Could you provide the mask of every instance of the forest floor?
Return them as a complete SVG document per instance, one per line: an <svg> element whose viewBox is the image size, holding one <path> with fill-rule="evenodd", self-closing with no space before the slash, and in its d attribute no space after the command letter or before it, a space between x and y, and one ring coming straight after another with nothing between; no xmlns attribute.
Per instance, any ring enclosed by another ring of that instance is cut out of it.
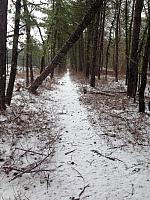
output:
<svg viewBox="0 0 150 200"><path fill-rule="evenodd" d="M108 81L99 81L95 89L89 87L86 80L71 74L68 71L51 84L48 79L45 86L41 87L37 96L30 94L23 89L19 92L14 93L12 105L6 112L0 115L0 200L7 200L80 200L84 199L91 200L150 200L150 194L150 111L143 114L138 114L138 104L134 104L131 99L126 98L124 82L121 80L116 84L110 76Z"/></svg>

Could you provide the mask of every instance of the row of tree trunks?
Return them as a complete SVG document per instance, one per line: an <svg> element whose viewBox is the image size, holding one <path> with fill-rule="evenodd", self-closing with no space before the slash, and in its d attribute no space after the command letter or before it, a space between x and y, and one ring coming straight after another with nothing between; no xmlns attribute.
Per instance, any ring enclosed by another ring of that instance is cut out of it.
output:
<svg viewBox="0 0 150 200"><path fill-rule="evenodd" d="M65 56L71 48L76 41L80 38L80 36L83 32L85 28L89 25L91 21L99 10L101 9L103 0L96 0L89 10L85 16L79 24L76 29L71 35L70 37L62 47L56 55L48 66L41 74L31 85L29 88L29 90L30 92L35 93L37 89L42 83L45 78L51 73L51 69L57 65Z"/></svg>
<svg viewBox="0 0 150 200"><path fill-rule="evenodd" d="M8 0L0 0L0 111L4 110L6 109L5 102L5 97L6 81L6 50L7 52L6 47L7 30L7 12Z"/></svg>

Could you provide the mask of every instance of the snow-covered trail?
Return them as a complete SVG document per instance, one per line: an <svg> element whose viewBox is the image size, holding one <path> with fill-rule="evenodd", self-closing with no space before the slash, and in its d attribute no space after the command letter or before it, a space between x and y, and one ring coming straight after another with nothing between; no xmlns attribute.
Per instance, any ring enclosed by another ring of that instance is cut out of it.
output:
<svg viewBox="0 0 150 200"><path fill-rule="evenodd" d="M68 70L67 72L60 80L55 90L47 92L47 95L49 103L47 107L51 106L59 116L60 133L60 137L55 146L55 154L46 164L45 169L50 169L51 171L44 174L37 174L33 176L27 174L9 183L10 178L5 176L0 185L0 196L1 200L13 199L26 200L26 199L33 200L102 200L126 200L130 199L135 200L150 200L150 175L149 160L150 154L149 147L145 147L144 151L142 150L126 148L118 148L122 143L114 138L113 137L114 143L110 146L101 131L101 127L93 127L88 118L88 112L84 106L80 103L78 90L78 86L71 78ZM100 152L103 156L99 155Z"/></svg>
<svg viewBox="0 0 150 200"><path fill-rule="evenodd" d="M54 175L50 188L50 199L53 200L85 199L94 200L106 199L111 200L126 200L124 199L148 200L150 196L149 188L150 184L149 179L150 177L149 170L141 170L140 172L140 160L142 160L142 155L134 152L125 152L119 149L116 151L110 150L105 141L96 134L102 134L94 129L88 120L87 111L80 103L76 84L70 79L69 70L61 80L54 97L59 107L60 117L60 122L63 127L61 135L61 139L57 145L56 149L56 153L53 159L54 167L56 170L53 175ZM92 151L96 150L105 155L111 158L116 158L116 161L100 156ZM135 164L139 165L137 167L133 165ZM127 169L127 167L131 167L131 169ZM113 153L110 156L109 153ZM139 173L135 172L139 170Z"/></svg>

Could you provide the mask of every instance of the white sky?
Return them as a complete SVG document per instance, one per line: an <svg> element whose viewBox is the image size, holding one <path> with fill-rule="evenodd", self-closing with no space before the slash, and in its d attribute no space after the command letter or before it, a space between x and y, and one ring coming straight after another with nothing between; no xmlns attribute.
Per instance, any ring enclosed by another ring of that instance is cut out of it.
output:
<svg viewBox="0 0 150 200"><path fill-rule="evenodd" d="M9 9L8 16L8 24L7 29L8 35L13 34L14 20L14 15L15 7L11 2L13 1L9 0L8 3L8 11ZM41 42L42 42L41 39L39 32L37 28L32 29L34 28L32 28L31 33L32 36L37 39ZM45 15L39 11L33 11L34 15L39 22L43 17L44 19ZM10 49L11 45L10 43L12 40L12 38L8 38L8 46ZM25 40L25 35L21 36L20 35L20 40L23 41ZM36 2L37 4L41 2L40 0L36 0ZM41 27L42 34L44 35L44 31ZM33 2L32 0L30 1Z"/></svg>

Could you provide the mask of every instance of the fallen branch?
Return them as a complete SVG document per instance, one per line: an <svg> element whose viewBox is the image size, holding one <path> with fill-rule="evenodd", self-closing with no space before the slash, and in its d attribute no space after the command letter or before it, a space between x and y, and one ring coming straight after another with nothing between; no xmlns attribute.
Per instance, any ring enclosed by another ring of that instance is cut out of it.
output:
<svg viewBox="0 0 150 200"><path fill-rule="evenodd" d="M12 178L9 182L10 182L23 175L24 174L33 172L33 170L41 165L53 152L53 149L50 153L41 160L31 164L25 167L25 169Z"/></svg>
<svg viewBox="0 0 150 200"><path fill-rule="evenodd" d="M84 184L84 186L82 190L79 194L79 196L78 194L79 198L73 198L75 197L71 198L75 200L80 200L81 195L84 193L86 188L89 187L89 184L85 186L85 179L84 178L78 170L72 167L72 169L76 171L79 175L79 178L80 176L83 180Z"/></svg>
<svg viewBox="0 0 150 200"><path fill-rule="evenodd" d="M103 91L102 92L106 93L110 93L117 94L115 93L122 94L126 94L128 92L124 91Z"/></svg>
<svg viewBox="0 0 150 200"><path fill-rule="evenodd" d="M17 146L16 150L26 151L25 152L25 154L30 153L31 153L43 156L48 156L45 154L41 153L30 150L31 149L27 150L22 148L18 148Z"/></svg>
<svg viewBox="0 0 150 200"><path fill-rule="evenodd" d="M98 151L96 150L90 150L93 152L100 156L101 156L108 159L112 161L118 161L122 162L125 166L127 168L128 168L126 164L127 163L125 163L121 160L117 158L111 157L104 155Z"/></svg>
<svg viewBox="0 0 150 200"><path fill-rule="evenodd" d="M86 188L89 187L89 184L85 186L84 187L80 193L79 196L80 198L81 196L85 191Z"/></svg>
<svg viewBox="0 0 150 200"><path fill-rule="evenodd" d="M93 94L98 94L108 96L115 97L115 95L108 93L97 91L91 91L88 93Z"/></svg>

